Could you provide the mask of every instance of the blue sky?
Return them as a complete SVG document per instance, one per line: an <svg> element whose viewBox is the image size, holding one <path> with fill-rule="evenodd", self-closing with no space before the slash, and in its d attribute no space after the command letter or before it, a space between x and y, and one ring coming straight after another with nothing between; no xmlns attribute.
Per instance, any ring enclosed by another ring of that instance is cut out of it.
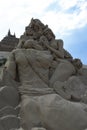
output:
<svg viewBox="0 0 87 130"><path fill-rule="evenodd" d="M41 20L44 24L48 24L48 26L52 29L55 34L57 39L60 38L58 39L62 38L64 42L64 48L68 50L72 55L75 58L80 58L84 64L87 64L87 35L86 37L87 31L87 0L45 0L0 0L0 40L7 34L9 27L13 35L15 31L17 37L21 37L19 36L23 34L26 25L27 26L29 23L31 18L37 18Z"/></svg>

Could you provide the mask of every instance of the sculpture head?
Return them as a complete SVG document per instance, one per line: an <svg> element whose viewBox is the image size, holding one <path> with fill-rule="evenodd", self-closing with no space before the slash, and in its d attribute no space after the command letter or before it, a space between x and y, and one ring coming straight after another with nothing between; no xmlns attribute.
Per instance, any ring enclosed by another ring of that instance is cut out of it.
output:
<svg viewBox="0 0 87 130"><path fill-rule="evenodd" d="M32 18L30 23L29 25L33 30L34 28L35 33L36 32L40 30L42 31L45 27L45 25L38 19L34 19Z"/></svg>
<svg viewBox="0 0 87 130"><path fill-rule="evenodd" d="M78 70L82 68L82 63L80 59L76 58L75 59L74 58L72 62L76 69Z"/></svg>
<svg viewBox="0 0 87 130"><path fill-rule="evenodd" d="M33 34L33 29L31 27L27 26L25 29L25 35L30 36L34 35Z"/></svg>
<svg viewBox="0 0 87 130"><path fill-rule="evenodd" d="M45 35L48 40L48 41L52 41L50 40L55 39L55 36L51 30L50 28L49 30L48 26L44 31L43 33L44 37Z"/></svg>

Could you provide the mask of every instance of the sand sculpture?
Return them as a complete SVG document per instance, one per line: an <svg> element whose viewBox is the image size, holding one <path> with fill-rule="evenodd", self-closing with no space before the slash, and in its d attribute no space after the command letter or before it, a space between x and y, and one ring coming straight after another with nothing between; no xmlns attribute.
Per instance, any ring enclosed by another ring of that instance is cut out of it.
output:
<svg viewBox="0 0 87 130"><path fill-rule="evenodd" d="M0 116L1 114L0 122L0 126L2 130L18 129L29 130L85 130L87 127L87 107L86 103L87 95L87 85L82 82L81 77L82 63L80 59L73 59L70 53L63 48L63 40L59 39L56 39L54 34L48 26L43 24L40 20L32 18L30 24L25 28L25 32L20 38L18 46L11 53L4 67L3 72L0 91ZM9 128L9 124L11 124Z"/></svg>

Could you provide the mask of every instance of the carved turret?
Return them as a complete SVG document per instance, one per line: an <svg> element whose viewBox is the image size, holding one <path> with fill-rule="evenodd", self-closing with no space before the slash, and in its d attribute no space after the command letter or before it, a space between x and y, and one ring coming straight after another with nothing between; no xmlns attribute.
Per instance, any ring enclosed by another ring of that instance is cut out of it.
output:
<svg viewBox="0 0 87 130"><path fill-rule="evenodd" d="M16 38L16 36L15 31L13 36Z"/></svg>
<svg viewBox="0 0 87 130"><path fill-rule="evenodd" d="M0 51L12 51L17 45L19 41L19 38L16 38L15 32L14 35L12 35L10 30L9 28L7 35L1 40L0 45Z"/></svg>
<svg viewBox="0 0 87 130"><path fill-rule="evenodd" d="M9 28L8 32L8 36L11 36L11 33Z"/></svg>

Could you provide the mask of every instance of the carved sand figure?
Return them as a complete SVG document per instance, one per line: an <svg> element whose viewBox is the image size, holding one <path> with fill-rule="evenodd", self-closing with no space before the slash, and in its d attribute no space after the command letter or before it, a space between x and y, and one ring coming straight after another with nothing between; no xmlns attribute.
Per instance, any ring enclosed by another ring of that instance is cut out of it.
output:
<svg viewBox="0 0 87 130"><path fill-rule="evenodd" d="M48 27L46 24L46 26L39 21L41 20L33 19L32 19L27 31L32 30L32 33L25 32L20 39L18 47L14 50L11 53L7 62L5 66L6 70L11 76L12 80L17 80L21 83L18 86L18 90L20 94L21 98L21 108L20 113L21 123L21 127L25 130L37 129L42 128L40 129L55 130L82 130L86 128L87 128L87 105L82 103L77 103L69 101L67 100L72 100L72 97L76 98L74 94L72 92L70 88L68 89L70 83L76 80L77 81L76 77L72 78L74 74L75 77L82 65L81 61L78 59L73 59L71 55L63 49L63 41L59 39L59 40L55 39L55 35L53 33Z"/></svg>

